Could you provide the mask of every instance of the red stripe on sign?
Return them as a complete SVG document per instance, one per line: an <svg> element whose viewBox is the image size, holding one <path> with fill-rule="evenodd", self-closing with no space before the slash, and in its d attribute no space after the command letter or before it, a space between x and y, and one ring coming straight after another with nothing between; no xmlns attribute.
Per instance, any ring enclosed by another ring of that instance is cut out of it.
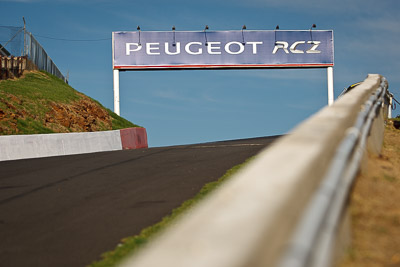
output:
<svg viewBox="0 0 400 267"><path fill-rule="evenodd" d="M121 129L120 132L122 148L125 149L130 149L147 148L148 146L147 135L146 128L136 127L135 128L131 128Z"/></svg>
<svg viewBox="0 0 400 267"><path fill-rule="evenodd" d="M114 66L114 69L159 69L188 68L241 68L281 68L288 67L286 68L307 67L331 67L335 65L333 64L249 64L247 65L148 65L126 66Z"/></svg>

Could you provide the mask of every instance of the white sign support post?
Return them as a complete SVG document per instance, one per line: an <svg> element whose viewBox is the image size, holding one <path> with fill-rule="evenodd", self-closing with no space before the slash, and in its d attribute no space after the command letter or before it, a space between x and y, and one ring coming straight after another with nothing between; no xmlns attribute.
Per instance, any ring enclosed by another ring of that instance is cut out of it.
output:
<svg viewBox="0 0 400 267"><path fill-rule="evenodd" d="M333 67L327 67L327 75L328 93L328 105L332 105L334 101L334 88L333 83L334 85L333 78Z"/></svg>
<svg viewBox="0 0 400 267"><path fill-rule="evenodd" d="M114 113L117 113L115 114L120 115L120 107L119 90L119 71L118 69L114 69L113 72L113 78L114 96Z"/></svg>

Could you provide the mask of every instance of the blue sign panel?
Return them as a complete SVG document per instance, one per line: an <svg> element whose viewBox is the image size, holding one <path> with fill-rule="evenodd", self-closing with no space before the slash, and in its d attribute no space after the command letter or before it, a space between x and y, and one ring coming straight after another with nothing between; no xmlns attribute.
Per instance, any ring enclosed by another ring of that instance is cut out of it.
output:
<svg viewBox="0 0 400 267"><path fill-rule="evenodd" d="M333 66L333 31L310 30L306 31L289 31L277 30L275 31L212 31L190 32L186 31L154 32L113 32L113 69L126 70L160 69L217 68L274 68L329 67Z"/></svg>

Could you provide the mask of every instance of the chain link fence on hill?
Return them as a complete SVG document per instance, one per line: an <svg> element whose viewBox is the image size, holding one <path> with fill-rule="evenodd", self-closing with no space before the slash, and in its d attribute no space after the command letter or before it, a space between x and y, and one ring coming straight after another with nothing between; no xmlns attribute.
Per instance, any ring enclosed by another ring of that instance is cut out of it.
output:
<svg viewBox="0 0 400 267"><path fill-rule="evenodd" d="M32 33L28 32L24 27L0 26L0 56L7 57L12 57L27 56L29 60L37 66L39 70L43 70L48 72L67 82L67 80L58 68L53 61L48 55L46 51L34 37Z"/></svg>
<svg viewBox="0 0 400 267"><path fill-rule="evenodd" d="M23 56L24 54L24 28L22 27L4 26L0 26L0 54L3 56Z"/></svg>

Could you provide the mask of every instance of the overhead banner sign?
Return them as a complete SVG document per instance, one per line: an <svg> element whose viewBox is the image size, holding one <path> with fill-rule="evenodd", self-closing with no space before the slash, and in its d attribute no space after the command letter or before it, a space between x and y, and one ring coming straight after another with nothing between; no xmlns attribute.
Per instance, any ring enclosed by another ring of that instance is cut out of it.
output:
<svg viewBox="0 0 400 267"><path fill-rule="evenodd" d="M187 31L149 32L112 32L113 58L113 69L121 70L171 69L233 68L273 68L332 67L334 63L333 30L322 31L318 30L294 31L277 30L273 31L246 31L209 31L191 32Z"/></svg>

